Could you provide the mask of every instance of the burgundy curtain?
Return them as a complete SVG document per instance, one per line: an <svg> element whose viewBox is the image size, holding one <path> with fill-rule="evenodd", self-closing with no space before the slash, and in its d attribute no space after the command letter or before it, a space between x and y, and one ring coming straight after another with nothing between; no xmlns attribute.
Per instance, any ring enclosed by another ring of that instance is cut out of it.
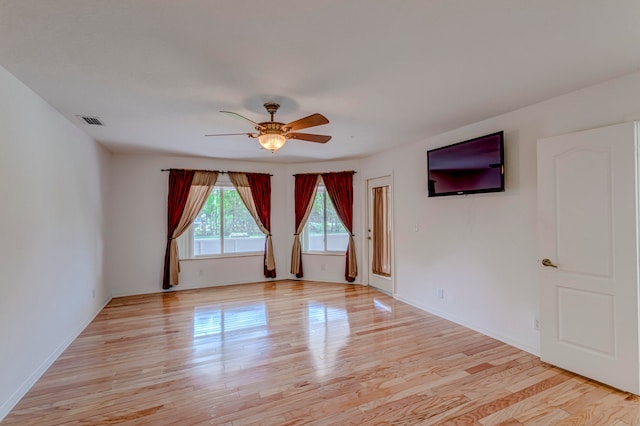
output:
<svg viewBox="0 0 640 426"><path fill-rule="evenodd" d="M171 169L169 177L168 204L168 220L167 239L164 264L163 289L167 289L171 288L170 279L170 266L171 246L172 236L179 223L186 205L191 186L195 172L194 170L181 170Z"/></svg>
<svg viewBox="0 0 640 426"><path fill-rule="evenodd" d="M300 234L311 211L312 203L319 181L319 174L299 174L295 176L295 188L294 192L295 200L295 227L294 242L292 250L291 267L290 272L298 278L303 278L302 257L302 253L300 239Z"/></svg>
<svg viewBox="0 0 640 426"><path fill-rule="evenodd" d="M327 192L335 208L337 214L343 224L349 233L349 242L346 254L345 279L349 282L354 282L357 275L357 264L355 254L355 245L353 239L353 171L342 172L324 173L321 175Z"/></svg>
<svg viewBox="0 0 640 426"><path fill-rule="evenodd" d="M271 202L271 195L270 174L246 173L247 179L251 190L251 194L256 208L256 212L265 229L268 231L265 241L264 266L264 274L266 278L276 278L275 263L270 270L267 260L267 250L271 243L271 228L270 224Z"/></svg>

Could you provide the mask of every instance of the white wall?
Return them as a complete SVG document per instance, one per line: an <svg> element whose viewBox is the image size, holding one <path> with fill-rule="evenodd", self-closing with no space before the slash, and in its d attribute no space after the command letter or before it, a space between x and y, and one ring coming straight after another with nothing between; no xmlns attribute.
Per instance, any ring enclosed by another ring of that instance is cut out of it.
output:
<svg viewBox="0 0 640 426"><path fill-rule="evenodd" d="M109 236L107 254L107 279L114 296L149 293L162 291L161 285L166 233L168 173L159 170L169 168L185 168L272 173L272 237L276 262L277 279L289 278L291 247L293 239L293 196L294 180L291 174L301 170L320 171L331 171L345 163L334 163L302 165L294 169L289 165L183 157L130 155L114 155L111 206L109 213ZM180 284L173 289L178 290L241 283L266 281L262 272L263 255L233 257L187 260L181 261ZM305 261L305 279L344 282L344 256L313 256ZM354 169L351 162L346 169ZM220 180L227 179L225 175L220 175Z"/></svg>
<svg viewBox="0 0 640 426"><path fill-rule="evenodd" d="M640 118L640 72L559 97L368 158L361 163L363 179L393 173L394 183L395 278L397 298L534 353L539 354L539 333L532 329L532 317L538 315L539 305L536 199L536 141L540 138L618 123L633 118ZM506 193L501 193L435 198L427 198L426 150L494 132L505 130L506 172ZM445 299L437 299L436 290L444 288Z"/></svg>
<svg viewBox="0 0 640 426"><path fill-rule="evenodd" d="M75 338L110 298L110 291L103 278L103 247L105 235L104 210L108 188L110 155L103 149L0 66L0 197L2 204L0 211L0 269L2 276L0 283L0 418L4 417L55 359Z"/></svg>

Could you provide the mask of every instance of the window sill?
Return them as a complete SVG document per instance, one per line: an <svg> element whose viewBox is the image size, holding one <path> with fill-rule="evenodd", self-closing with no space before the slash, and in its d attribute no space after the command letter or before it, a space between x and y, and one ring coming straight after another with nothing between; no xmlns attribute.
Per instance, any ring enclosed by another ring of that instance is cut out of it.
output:
<svg viewBox="0 0 640 426"><path fill-rule="evenodd" d="M225 254L207 255L188 258L180 259L180 261L206 260L213 259L223 259L243 257L252 257L263 256L265 252L247 252L243 253L233 253Z"/></svg>
<svg viewBox="0 0 640 426"><path fill-rule="evenodd" d="M304 252L303 250L302 255L312 255L317 256L315 255L335 256L343 256L345 255L345 251L324 251L326 252L318 251L312 251Z"/></svg>

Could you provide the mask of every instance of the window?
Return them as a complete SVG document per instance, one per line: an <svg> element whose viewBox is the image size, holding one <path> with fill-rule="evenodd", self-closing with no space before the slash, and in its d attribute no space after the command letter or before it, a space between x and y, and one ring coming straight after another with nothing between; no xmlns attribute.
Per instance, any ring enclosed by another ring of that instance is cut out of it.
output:
<svg viewBox="0 0 640 426"><path fill-rule="evenodd" d="M324 186L320 184L317 189L311 212L302 233L302 244L303 252L337 252L344 253L347 249L349 237L348 233L342 224L328 195Z"/></svg>
<svg viewBox="0 0 640 426"><path fill-rule="evenodd" d="M202 209L191 226L178 240L178 245L181 259L186 259L238 253L264 253L265 237L244 205L236 189L230 185L222 185L218 184L213 189Z"/></svg>

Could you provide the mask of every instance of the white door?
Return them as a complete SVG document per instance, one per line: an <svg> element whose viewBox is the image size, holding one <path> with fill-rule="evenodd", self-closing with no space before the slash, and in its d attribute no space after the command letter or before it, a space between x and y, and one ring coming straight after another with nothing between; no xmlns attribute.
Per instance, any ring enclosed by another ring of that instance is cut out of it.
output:
<svg viewBox="0 0 640 426"><path fill-rule="evenodd" d="M391 176L367 180L368 196L368 267L369 285L388 293L393 294L393 269L392 224L392 211Z"/></svg>
<svg viewBox="0 0 640 426"><path fill-rule="evenodd" d="M618 125L538 140L538 207L539 219L541 304L540 309L541 357L543 361L635 394L639 393L638 286L636 135L636 122Z"/></svg>

